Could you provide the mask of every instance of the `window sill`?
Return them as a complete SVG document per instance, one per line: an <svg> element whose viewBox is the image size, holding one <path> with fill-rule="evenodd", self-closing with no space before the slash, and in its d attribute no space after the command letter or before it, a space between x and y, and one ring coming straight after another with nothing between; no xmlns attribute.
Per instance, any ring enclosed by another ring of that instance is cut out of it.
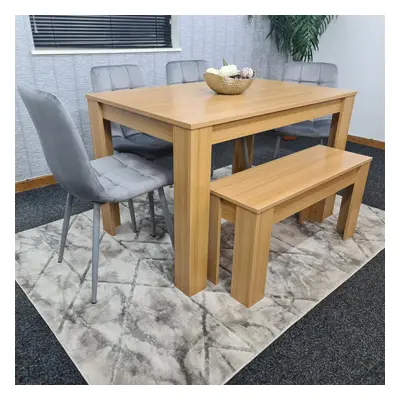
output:
<svg viewBox="0 0 400 400"><path fill-rule="evenodd" d="M63 55L86 54L115 54L138 53L146 53L169 52L180 52L183 50L180 48L174 48L136 49L61 49L56 48L52 49L35 49L31 50L31 55Z"/></svg>

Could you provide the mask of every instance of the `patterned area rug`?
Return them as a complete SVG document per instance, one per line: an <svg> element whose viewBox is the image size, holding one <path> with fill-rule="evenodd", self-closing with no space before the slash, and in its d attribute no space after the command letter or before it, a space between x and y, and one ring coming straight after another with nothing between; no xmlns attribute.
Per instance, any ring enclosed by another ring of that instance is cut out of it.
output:
<svg viewBox="0 0 400 400"><path fill-rule="evenodd" d="M354 237L344 242L335 230L336 220L340 199L337 195L334 215L321 224L310 223L300 226L293 216L274 226L272 236L265 298L248 310L229 296L233 249L234 227L225 221L222 230L220 284L216 286L210 283L206 290L190 298L173 286L174 253L165 226L160 205L156 197L157 237L152 238L147 199L143 197L135 200L136 216L140 230L136 235L131 230L129 212L126 203L120 206L122 224L115 238L103 232L100 249L98 304L90 304L91 232L92 211L72 217L63 263L58 264L56 256L61 235L62 220L16 234L16 279L45 320L89 384L223 384L312 308L365 264L384 247L384 211L362 205L357 229ZM215 179L230 174L230 167L215 171ZM167 198L173 210L173 188L167 188Z"/></svg>

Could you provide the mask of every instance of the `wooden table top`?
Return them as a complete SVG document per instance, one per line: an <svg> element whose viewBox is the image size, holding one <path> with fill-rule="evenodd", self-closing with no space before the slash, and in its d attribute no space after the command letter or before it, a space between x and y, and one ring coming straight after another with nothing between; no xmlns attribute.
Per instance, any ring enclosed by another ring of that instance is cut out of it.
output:
<svg viewBox="0 0 400 400"><path fill-rule="evenodd" d="M95 101L149 117L188 129L195 129L219 124L300 107L353 96L358 92L339 89L304 85L263 79L256 79L252 86L241 95L216 95L204 82L132 89L87 94L87 99Z"/></svg>
<svg viewBox="0 0 400 400"><path fill-rule="evenodd" d="M249 210L258 213L277 205L311 189L357 168L362 165L371 161L371 157L353 153L330 147L318 145L313 147L232 175L212 182L210 188L211 193Z"/></svg>

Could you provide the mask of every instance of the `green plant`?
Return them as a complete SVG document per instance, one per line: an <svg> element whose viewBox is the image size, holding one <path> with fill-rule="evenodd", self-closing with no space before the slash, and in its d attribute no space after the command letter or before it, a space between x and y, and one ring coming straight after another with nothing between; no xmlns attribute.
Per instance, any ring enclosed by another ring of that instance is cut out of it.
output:
<svg viewBox="0 0 400 400"><path fill-rule="evenodd" d="M271 37L276 43L278 49L282 54L292 57L294 61L313 61L313 51L318 50L319 40L321 36L325 31L332 20L337 17L333 15L267 15L270 22L270 31L267 38Z"/></svg>

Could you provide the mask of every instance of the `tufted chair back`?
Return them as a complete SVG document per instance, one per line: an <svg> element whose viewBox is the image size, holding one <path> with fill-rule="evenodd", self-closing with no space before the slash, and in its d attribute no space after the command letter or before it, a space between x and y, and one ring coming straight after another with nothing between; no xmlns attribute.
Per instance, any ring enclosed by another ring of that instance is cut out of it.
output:
<svg viewBox="0 0 400 400"><path fill-rule="evenodd" d="M73 195L85 200L94 201L98 201L105 192L103 187L99 182L92 168L80 134L76 129L71 117L57 97L52 94L32 88L24 86L19 86L18 90L36 128L46 161L52 173L61 187Z"/></svg>
<svg viewBox="0 0 400 400"><path fill-rule="evenodd" d="M143 86L145 86L140 67L136 65L109 65L107 66L96 66L91 69L91 80L93 88L95 92L120 90L123 89L131 89Z"/></svg>
<svg viewBox="0 0 400 400"><path fill-rule="evenodd" d="M97 66L92 68L90 73L91 81L94 92L110 91L128 89L132 89L145 86L140 67L136 65L110 65L106 66ZM117 136L124 137L133 133L131 129L113 122L111 124L112 136Z"/></svg>
<svg viewBox="0 0 400 400"><path fill-rule="evenodd" d="M283 77L283 81L308 85L313 86L337 87L338 68L335 64L319 62L289 62L285 67ZM327 116L323 117L317 118L313 121L326 121L331 119L331 116Z"/></svg>
<svg viewBox="0 0 400 400"><path fill-rule="evenodd" d="M166 66L167 82L168 85L172 84L185 83L199 82L204 81L203 75L207 68L207 61L203 60L186 60L182 61L174 61L168 62Z"/></svg>
<svg viewBox="0 0 400 400"><path fill-rule="evenodd" d="M338 70L336 65L334 64L318 62L290 62L285 67L283 77L283 81L316 86L337 87L337 82Z"/></svg>

